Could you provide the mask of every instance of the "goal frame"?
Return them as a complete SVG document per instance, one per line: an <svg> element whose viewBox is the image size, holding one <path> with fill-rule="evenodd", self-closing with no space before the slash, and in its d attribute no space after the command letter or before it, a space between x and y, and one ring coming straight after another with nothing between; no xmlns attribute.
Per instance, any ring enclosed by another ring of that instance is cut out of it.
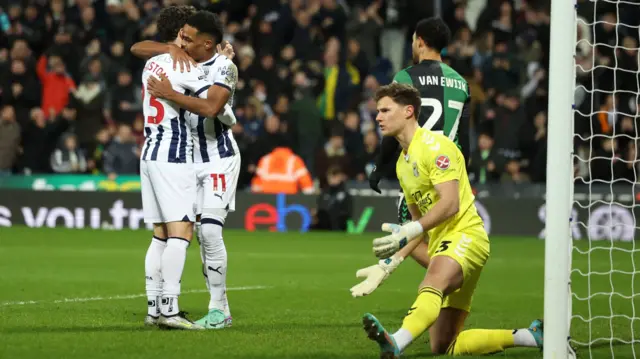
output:
<svg viewBox="0 0 640 359"><path fill-rule="evenodd" d="M572 357L568 342L570 332L571 302L570 274L571 268L571 254L573 246L570 226L573 194L573 148L575 63L576 33L576 2L568 0L551 0L550 27L550 45L548 109L547 164L546 197L546 212L544 290L544 323L545 339L543 353L544 359L567 359Z"/></svg>

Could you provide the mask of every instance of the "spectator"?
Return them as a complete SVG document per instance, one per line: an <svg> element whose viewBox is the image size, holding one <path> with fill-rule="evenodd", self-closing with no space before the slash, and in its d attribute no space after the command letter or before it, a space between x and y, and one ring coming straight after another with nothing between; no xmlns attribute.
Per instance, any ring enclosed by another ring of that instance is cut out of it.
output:
<svg viewBox="0 0 640 359"><path fill-rule="evenodd" d="M345 182L349 178L337 167L331 167L326 175L326 179L328 186L317 198L316 204L317 206L313 211L312 229L317 230L346 231L348 220L352 217L353 201L352 196L348 193Z"/></svg>
<svg viewBox="0 0 640 359"><path fill-rule="evenodd" d="M314 192L314 188L312 179L303 161L288 147L280 145L259 160L256 170L256 174L252 181L251 188L253 192L273 194L279 193L294 194L301 192L306 194L310 194Z"/></svg>
<svg viewBox="0 0 640 359"><path fill-rule="evenodd" d="M539 112L534 119L534 125L532 149L529 156L530 168L529 172L533 182L546 182L547 140L547 117L545 112Z"/></svg>
<svg viewBox="0 0 640 359"><path fill-rule="evenodd" d="M20 128L16 121L14 108L11 106L4 106L0 113L0 176L10 175L16 162L19 151L20 139Z"/></svg>
<svg viewBox="0 0 640 359"><path fill-rule="evenodd" d="M104 125L103 115L106 93L104 85L94 78L89 75L87 75L74 94L74 98L73 105L77 108L78 118L81 118L76 127L76 133L81 146L86 148L88 143L94 140L97 133Z"/></svg>
<svg viewBox="0 0 640 359"><path fill-rule="evenodd" d="M290 132L297 141L294 145L299 155L301 156L308 168L312 169L314 175L316 174L315 169L315 159L317 148L320 144L322 140L322 116L314 101L313 86L310 79L304 72L300 71L295 74L293 79L294 93L294 100L290 108L289 114L291 119L290 128Z"/></svg>
<svg viewBox="0 0 640 359"><path fill-rule="evenodd" d="M87 165L89 170L94 174L101 174L104 167L103 158L104 160L104 153L106 149L109 145L111 141L111 137L108 128L103 128L97 133L95 142L88 148L88 158Z"/></svg>
<svg viewBox="0 0 640 359"><path fill-rule="evenodd" d="M5 79L3 86L2 84L3 103L13 105L18 119L28 119L30 109L39 106L40 102L40 85L37 78L33 74L27 72L27 66L24 60L16 59L11 62L10 73ZM21 125L25 125L26 121L22 121Z"/></svg>
<svg viewBox="0 0 640 359"><path fill-rule="evenodd" d="M344 121L344 132L345 146L346 152L350 154L354 158L360 156L364 150L364 146L362 133L360 129L360 125L361 121L359 115L356 111L349 111L346 115ZM364 180L364 176L361 176L360 180Z"/></svg>
<svg viewBox="0 0 640 359"><path fill-rule="evenodd" d="M498 181L501 173L498 166L503 163L499 160L497 154L494 149L494 139L487 133L481 133L478 140L478 149L472 153L468 172L471 182L474 183L481 184L494 183Z"/></svg>
<svg viewBox="0 0 640 359"><path fill-rule="evenodd" d="M77 141L75 135L69 133L62 136L60 146L55 150L51 156L51 167L55 173L84 173L87 169L87 162L84 155L77 145Z"/></svg>
<svg viewBox="0 0 640 359"><path fill-rule="evenodd" d="M56 143L60 135L69 128L70 122L64 117L50 116L47 118L43 110L39 108L33 108L30 114L30 121L25 127L22 132L23 144L23 151L22 166L25 174L40 173L49 173L50 169L49 156L56 147Z"/></svg>
<svg viewBox="0 0 640 359"><path fill-rule="evenodd" d="M56 55L48 56L42 55L37 65L37 74L42 84L42 107L46 114L53 116L57 115L68 105L70 97L69 94L76 89L76 85L72 78L67 74L65 65L61 57Z"/></svg>
<svg viewBox="0 0 640 359"><path fill-rule="evenodd" d="M108 175L111 180L115 179L117 175L126 174L136 174L138 171L138 166L140 155L140 148L136 143L130 126L122 123L118 128L118 133L103 153L104 171Z"/></svg>
<svg viewBox="0 0 640 359"><path fill-rule="evenodd" d="M354 175L350 157L347 153L344 141L344 133L340 127L336 126L333 130L328 140L318 154L316 161L316 173L327 173L329 168L334 166L339 167L341 171L347 174L350 178ZM327 186L326 177L320 176L320 184L321 188L325 188Z"/></svg>
<svg viewBox="0 0 640 359"><path fill-rule="evenodd" d="M627 168L626 164L620 159L625 159L628 155L626 149L621 150L618 146L618 141L614 138L606 138L601 142L601 146L595 150L588 164L590 176L590 180L596 183L607 183L616 178L624 178Z"/></svg>
<svg viewBox="0 0 640 359"><path fill-rule="evenodd" d="M257 139L252 147L252 152L249 158L250 162L255 164L264 156L280 145L286 143L288 146L287 136L281 132L281 121L277 115L271 115L266 120L264 124L264 134Z"/></svg>
<svg viewBox="0 0 640 359"><path fill-rule="evenodd" d="M378 1L374 1L368 7L364 8L359 6L355 8L354 17L347 26L347 30L351 40L355 41L362 52L368 64L375 64L377 61L377 49L378 45L376 41L379 37L384 23L383 19L378 14L382 2Z"/></svg>
<svg viewBox="0 0 640 359"><path fill-rule="evenodd" d="M105 100L107 111L107 118L112 118L114 122L132 125L137 115L142 109L142 103L141 90L140 86L132 84L132 76L128 71L123 70L118 73L117 80L117 84L110 89Z"/></svg>
<svg viewBox="0 0 640 359"><path fill-rule="evenodd" d="M507 163L505 167L505 171L501 178L501 183L514 183L518 184L530 182L530 178L529 175L521 171L520 162L516 159L510 159Z"/></svg>
<svg viewBox="0 0 640 359"><path fill-rule="evenodd" d="M336 38L332 38L327 42L324 56L325 76L325 88L320 100L320 106L323 113L323 117L328 120L332 120L336 118L337 114L346 110L357 86L360 82L360 76L357 70L351 63L341 59L340 41Z"/></svg>
<svg viewBox="0 0 640 359"><path fill-rule="evenodd" d="M359 159L358 158L359 173L364 173L367 179L373 169L373 168L380 149L379 146L380 141L378 136L376 132L370 129L364 136L364 150Z"/></svg>

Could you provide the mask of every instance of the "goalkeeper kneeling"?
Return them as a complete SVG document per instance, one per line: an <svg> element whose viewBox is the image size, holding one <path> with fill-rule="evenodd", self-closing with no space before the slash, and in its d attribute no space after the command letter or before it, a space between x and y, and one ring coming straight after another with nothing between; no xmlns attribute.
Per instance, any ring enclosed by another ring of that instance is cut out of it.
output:
<svg viewBox="0 0 640 359"><path fill-rule="evenodd" d="M382 358L397 358L408 345L429 329L431 349L435 354L462 355L468 354L479 355L498 352L510 347L520 346L541 348L543 343L543 328L541 320L535 320L528 329L498 330L477 329L461 331L471 308L472 297L483 268L489 257L490 243L481 218L477 213L462 154L454 143L445 136L420 128L416 119L420 110L421 100L418 91L411 86L395 83L378 89L376 96L378 113L377 120L384 136L395 136L403 150L396 163L396 171L413 220L405 225L383 224L382 229L392 234L373 240L373 251L380 260L378 264L359 270L356 275L367 279L351 288L352 296L357 297L370 294L410 255L429 270L420 285L417 298L410 308L399 330L391 335L371 313L363 316L364 328L369 338L379 344ZM422 240L428 234L428 242Z"/></svg>

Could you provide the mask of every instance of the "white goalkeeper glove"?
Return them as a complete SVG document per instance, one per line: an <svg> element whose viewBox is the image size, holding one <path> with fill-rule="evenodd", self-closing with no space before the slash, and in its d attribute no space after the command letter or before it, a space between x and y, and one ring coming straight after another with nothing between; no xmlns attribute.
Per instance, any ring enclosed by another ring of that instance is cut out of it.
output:
<svg viewBox="0 0 640 359"><path fill-rule="evenodd" d="M358 270L356 274L356 278L365 278L365 280L354 286L350 290L353 297L358 297L365 296L371 293L380 286L402 262L404 258L400 257L393 257L381 260L377 264Z"/></svg>
<svg viewBox="0 0 640 359"><path fill-rule="evenodd" d="M390 232L391 234L383 237L377 238L373 240L373 251L376 257L383 259L391 257L394 254L409 243L409 241L423 233L423 227L418 221L413 221L401 226L396 224L386 223L382 224L382 230L386 232Z"/></svg>

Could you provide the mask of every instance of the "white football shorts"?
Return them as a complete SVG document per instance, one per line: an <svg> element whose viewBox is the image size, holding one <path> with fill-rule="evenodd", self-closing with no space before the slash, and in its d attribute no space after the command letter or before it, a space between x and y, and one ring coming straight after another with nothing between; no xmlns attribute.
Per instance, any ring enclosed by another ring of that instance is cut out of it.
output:
<svg viewBox="0 0 640 359"><path fill-rule="evenodd" d="M193 163L173 163L141 160L140 166L141 190L145 223L166 223L180 221L195 222L196 196L196 178Z"/></svg>
<svg viewBox="0 0 640 359"><path fill-rule="evenodd" d="M194 163L197 181L197 199L196 214L207 214L211 210L216 210L223 209L229 212L235 211L235 197L241 163L241 159L239 155L235 155L227 158L219 158L207 163Z"/></svg>

